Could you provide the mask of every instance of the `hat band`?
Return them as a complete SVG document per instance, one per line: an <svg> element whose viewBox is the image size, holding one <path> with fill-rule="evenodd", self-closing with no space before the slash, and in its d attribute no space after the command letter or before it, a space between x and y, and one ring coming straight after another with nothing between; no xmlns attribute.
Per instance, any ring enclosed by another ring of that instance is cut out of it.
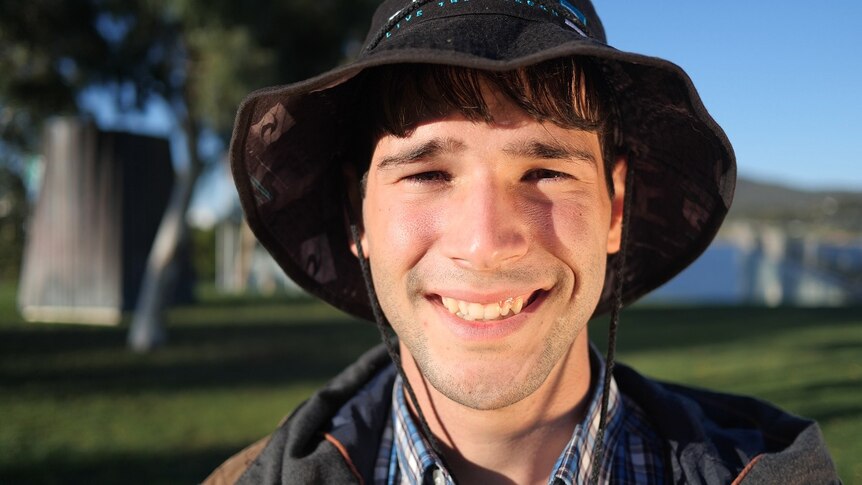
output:
<svg viewBox="0 0 862 485"><path fill-rule="evenodd" d="M500 14L520 17L530 20L546 21L548 17L576 32L583 37L594 39L596 38L588 27L588 20L581 10L567 0L412 0L409 5L392 14L374 39L366 48L365 52L371 51L381 42L394 36L401 30L425 20L449 17L457 15L484 14Z"/></svg>

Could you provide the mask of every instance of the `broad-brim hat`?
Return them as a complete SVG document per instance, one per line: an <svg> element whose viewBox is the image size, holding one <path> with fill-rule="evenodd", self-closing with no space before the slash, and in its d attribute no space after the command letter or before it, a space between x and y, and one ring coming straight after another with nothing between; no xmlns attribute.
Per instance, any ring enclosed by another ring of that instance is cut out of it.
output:
<svg viewBox="0 0 862 485"><path fill-rule="evenodd" d="M311 293L353 315L373 320L368 295L357 258L350 252L344 205L346 201L342 167L356 162L352 137L361 121L348 113L355 104L357 74L373 67L405 63L445 64L485 70L510 70L552 59L574 56L589 57L599 65L616 103L619 145L628 154L633 191L628 222L627 254L622 274L622 301L627 304L663 284L693 262L710 244L729 209L736 181L735 157L727 137L705 109L689 77L678 66L661 59L620 51L608 45L601 22L588 0L387 0L378 8L359 56L351 62L306 81L255 91L244 100L238 112L230 149L232 172L250 229L292 280ZM609 261L604 290L595 314L610 310L615 276L612 254Z"/></svg>

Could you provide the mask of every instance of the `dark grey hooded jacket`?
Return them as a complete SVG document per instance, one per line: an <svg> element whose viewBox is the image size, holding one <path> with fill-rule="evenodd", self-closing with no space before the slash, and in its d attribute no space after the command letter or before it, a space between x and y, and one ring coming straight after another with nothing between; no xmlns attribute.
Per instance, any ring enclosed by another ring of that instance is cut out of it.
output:
<svg viewBox="0 0 862 485"><path fill-rule="evenodd" d="M812 421L790 415L764 402L751 398L716 393L653 381L618 363L613 373L621 392L635 401L650 419L655 429L665 441L670 484L819 484L840 483L818 426ZM247 448L227 461L208 478L206 483L276 484L328 484L373 483L373 471L382 431L391 407L391 392L396 370L382 345L368 352L294 411L272 435Z"/></svg>

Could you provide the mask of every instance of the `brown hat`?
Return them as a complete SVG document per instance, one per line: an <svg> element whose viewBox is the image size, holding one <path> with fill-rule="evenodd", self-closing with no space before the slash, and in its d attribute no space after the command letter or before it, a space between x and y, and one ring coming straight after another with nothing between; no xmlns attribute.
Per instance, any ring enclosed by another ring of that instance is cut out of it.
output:
<svg viewBox="0 0 862 485"><path fill-rule="evenodd" d="M627 254L623 270L622 299L627 304L666 282L695 260L711 242L730 206L736 179L735 156L723 131L707 113L689 77L677 66L661 59L619 51L607 45L601 22L588 0L387 0L378 8L362 50L356 60L303 82L260 90L247 97L238 112L230 150L232 172L249 225L262 244L296 284L333 305L360 318L373 318L358 260L349 250L350 237L344 220L345 188L341 169L356 157L353 140L357 119L349 114L356 92L356 75L375 66L409 63L444 64L486 70L510 70L552 59L573 56L589 57L600 67L617 107L619 145L628 156L634 198L629 203ZM610 310L615 265L609 261L604 290L595 314Z"/></svg>

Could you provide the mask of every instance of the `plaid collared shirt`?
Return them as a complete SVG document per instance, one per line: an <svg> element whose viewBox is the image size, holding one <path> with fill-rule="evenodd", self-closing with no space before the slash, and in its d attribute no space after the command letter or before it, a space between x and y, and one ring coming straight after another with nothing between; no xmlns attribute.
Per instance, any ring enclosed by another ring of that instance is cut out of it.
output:
<svg viewBox="0 0 862 485"><path fill-rule="evenodd" d="M621 394L612 378L609 398L608 421L603 442L604 458L599 465L599 483L632 484L658 484L667 482L663 443L640 408L631 400ZM411 416L404 398L403 381L398 376L393 389L392 413L383 434L375 470L375 484L380 485L455 485L454 479L438 459ZM592 376L594 385L586 419L576 427L570 440L562 452L549 476L549 485L579 485L589 483L595 457L593 450L600 421L601 395L603 391L605 367L601 358L594 358L591 362L599 368Z"/></svg>

